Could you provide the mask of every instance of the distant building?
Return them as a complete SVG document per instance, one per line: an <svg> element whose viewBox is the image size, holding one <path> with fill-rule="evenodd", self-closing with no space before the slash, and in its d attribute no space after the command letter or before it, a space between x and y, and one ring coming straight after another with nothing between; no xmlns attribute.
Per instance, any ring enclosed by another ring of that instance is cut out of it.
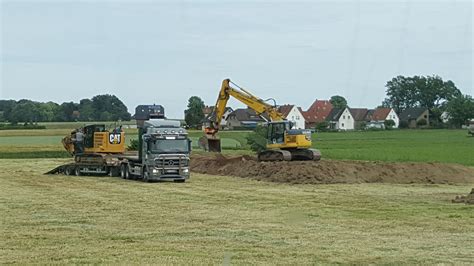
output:
<svg viewBox="0 0 474 266"><path fill-rule="evenodd" d="M299 108L294 105L283 105L278 107L278 111L283 114L284 117L289 121L293 122L294 124L294 128L297 129L305 129L305 119L302 113Z"/></svg>
<svg viewBox="0 0 474 266"><path fill-rule="evenodd" d="M331 112L327 116L326 120L329 124L330 129L341 130L354 130L355 126L355 121L351 112L350 113L350 108L346 107L342 109L336 108L332 108Z"/></svg>
<svg viewBox="0 0 474 266"><path fill-rule="evenodd" d="M208 123L212 117L213 118L214 114L212 113L214 108L213 106L211 107L206 106L203 110L203 113L205 109L207 113L206 115L205 113L205 117L202 122L203 122L203 127L206 126L208 126ZM226 107L221 119L220 126L221 129L227 127L227 119L229 114L233 112L233 109L230 107Z"/></svg>
<svg viewBox="0 0 474 266"><path fill-rule="evenodd" d="M441 115L440 118L443 123L448 123L451 118L451 117L448 112L444 111Z"/></svg>
<svg viewBox="0 0 474 266"><path fill-rule="evenodd" d="M212 112L214 108L214 106L206 106L202 109L204 116L204 117L208 117Z"/></svg>
<svg viewBox="0 0 474 266"><path fill-rule="evenodd" d="M257 115L255 111L249 108L245 109L237 109L233 111L228 115L226 124L228 129L253 129L257 127L255 126L262 124L266 122L266 120L261 117L262 116Z"/></svg>
<svg viewBox="0 0 474 266"><path fill-rule="evenodd" d="M400 121L405 121L408 125L409 128L416 128L418 127L418 123L424 119L426 121L426 125L420 127L428 127L430 123L430 120L429 111L427 108L417 107L415 108L408 108L404 110L404 111L400 113L399 118Z"/></svg>
<svg viewBox="0 0 474 266"><path fill-rule="evenodd" d="M392 108L375 108L377 109L369 110L368 112L366 122L367 120L367 126L370 127L381 128L385 128L385 121L389 120L393 120L395 124L393 128L398 128L399 126L399 118L394 109Z"/></svg>
<svg viewBox="0 0 474 266"><path fill-rule="evenodd" d="M351 129L365 129L366 124L367 120L367 116L369 111L367 108L349 108L349 110L352 115L352 117L354 121L354 128Z"/></svg>
<svg viewBox="0 0 474 266"><path fill-rule="evenodd" d="M329 100L315 100L311 106L309 107L307 111L303 111L300 107L299 109L302 114L303 114L305 121L305 127L308 128L313 128L317 125L316 124L327 120L327 118L333 108L333 107Z"/></svg>

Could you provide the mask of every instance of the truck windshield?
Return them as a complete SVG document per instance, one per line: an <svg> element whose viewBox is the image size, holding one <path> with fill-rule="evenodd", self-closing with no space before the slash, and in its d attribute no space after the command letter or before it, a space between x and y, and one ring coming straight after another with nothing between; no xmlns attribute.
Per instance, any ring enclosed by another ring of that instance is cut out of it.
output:
<svg viewBox="0 0 474 266"><path fill-rule="evenodd" d="M184 152L188 152L188 140L186 139L164 139L166 140L162 140L150 141L149 148L149 150L153 153L173 153L177 152L179 153Z"/></svg>

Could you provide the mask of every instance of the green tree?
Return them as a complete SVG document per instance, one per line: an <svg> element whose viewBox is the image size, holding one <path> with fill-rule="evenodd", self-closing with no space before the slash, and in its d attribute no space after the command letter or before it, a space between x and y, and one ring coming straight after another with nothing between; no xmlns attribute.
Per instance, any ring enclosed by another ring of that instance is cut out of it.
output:
<svg viewBox="0 0 474 266"><path fill-rule="evenodd" d="M316 131L327 131L329 127L329 123L327 121L324 121L317 123L315 127Z"/></svg>
<svg viewBox="0 0 474 266"><path fill-rule="evenodd" d="M80 114L79 119L81 121L93 121L95 117L95 112L92 100L88 99L81 99L79 105L79 110Z"/></svg>
<svg viewBox="0 0 474 266"><path fill-rule="evenodd" d="M264 151L266 149L267 141L266 137L267 135L267 127L261 126L257 126L255 130L251 133L247 135L246 140L247 138L247 143L253 151L258 152Z"/></svg>
<svg viewBox="0 0 474 266"><path fill-rule="evenodd" d="M59 104L49 101L51 102L43 103L37 103L37 106L39 118L38 121L47 122L49 122L54 121L59 108Z"/></svg>
<svg viewBox="0 0 474 266"><path fill-rule="evenodd" d="M394 108L396 112L400 113L407 108L414 107L425 107L431 110L434 110L438 108L443 108L445 102L461 94L452 81L443 81L441 77L436 75L432 76L416 76L410 77L398 76L387 82L386 87L387 98L383 101L382 105Z"/></svg>
<svg viewBox="0 0 474 266"><path fill-rule="evenodd" d="M447 104L447 111L450 117L449 121L452 125L456 127L460 127L466 123L470 119L474 119L474 99L469 95L461 95L450 100Z"/></svg>
<svg viewBox="0 0 474 266"><path fill-rule="evenodd" d="M3 112L3 116L4 120L12 122L10 116L12 111L16 104L16 101L14 100L0 100L0 112Z"/></svg>
<svg viewBox="0 0 474 266"><path fill-rule="evenodd" d="M74 121L73 112L78 110L78 104L73 102L63 102L59 107L57 112L56 113L55 121L63 122L67 122Z"/></svg>
<svg viewBox="0 0 474 266"><path fill-rule="evenodd" d="M185 111L185 120L187 124L191 127L196 128L201 124L201 122L204 118L203 108L205 107L204 103L200 98L196 96L193 96L189 98L187 108Z"/></svg>
<svg viewBox="0 0 474 266"><path fill-rule="evenodd" d="M330 97L330 102L334 108L342 109L346 107L347 107L347 102L345 98L341 96L337 95Z"/></svg>
<svg viewBox="0 0 474 266"><path fill-rule="evenodd" d="M23 100L19 100L12 110L9 118L11 123L14 124L21 122L28 123L37 122L39 118L40 113L39 115L38 105L34 102L30 100L22 99Z"/></svg>
<svg viewBox="0 0 474 266"><path fill-rule="evenodd" d="M395 121L390 119L389 120L385 120L384 123L385 128L388 129L392 129L395 125Z"/></svg>
<svg viewBox="0 0 474 266"><path fill-rule="evenodd" d="M426 126L427 124L427 120L423 118L419 120L416 122L417 127L418 126L419 127Z"/></svg>
<svg viewBox="0 0 474 266"><path fill-rule="evenodd" d="M94 119L101 121L110 120L114 121L121 120L130 120L132 116L128 112L127 108L120 99L113 95L106 94L104 95L99 95L95 96L91 99L92 103L92 107L94 111Z"/></svg>

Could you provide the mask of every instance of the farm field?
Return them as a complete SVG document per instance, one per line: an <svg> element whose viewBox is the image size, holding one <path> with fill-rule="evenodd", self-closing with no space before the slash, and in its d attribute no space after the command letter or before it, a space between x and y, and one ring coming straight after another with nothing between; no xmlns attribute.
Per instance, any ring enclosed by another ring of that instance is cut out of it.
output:
<svg viewBox="0 0 474 266"><path fill-rule="evenodd" d="M313 146L322 152L323 158L332 159L363 160L415 162L433 162L456 163L470 166L474 166L474 137L468 137L465 130L395 130L389 131L344 132L332 133L313 133ZM26 158L39 149L43 152L35 156L53 157L60 155L63 149L60 143L61 138L70 132L70 129L58 129L55 125L43 130L6 130L0 131L0 158ZM247 131L221 131L222 143L225 153L234 154L251 154L246 141ZM196 152L199 153L197 140L202 135L202 131L190 131L190 137L193 141L193 146ZM128 144L131 139L136 139L136 129L125 129ZM19 156L17 152L13 147L20 147L24 157ZM67 156L63 152L62 157Z"/></svg>
<svg viewBox="0 0 474 266"><path fill-rule="evenodd" d="M411 184L372 184L294 185L263 182L233 177L194 174L189 182L183 184L167 183L146 183L109 177L42 175L47 170L65 161L64 159L45 159L31 160L9 159L0 161L0 203L1 221L0 264L98 263L203 264L312 264L316 263L397 264L472 263L474 256L472 249L474 242L474 214L472 206L449 202L457 195L466 194L474 184L441 185Z"/></svg>

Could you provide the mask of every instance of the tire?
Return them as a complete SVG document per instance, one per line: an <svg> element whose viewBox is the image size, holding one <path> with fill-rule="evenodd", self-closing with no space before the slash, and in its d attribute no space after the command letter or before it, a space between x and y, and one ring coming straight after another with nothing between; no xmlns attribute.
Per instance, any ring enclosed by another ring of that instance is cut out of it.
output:
<svg viewBox="0 0 474 266"><path fill-rule="evenodd" d="M122 179L126 179L127 177L126 173L127 169L125 164L122 164L120 167L120 176Z"/></svg>
<svg viewBox="0 0 474 266"><path fill-rule="evenodd" d="M71 166L70 168L69 166L65 168L64 173L65 175L69 176L73 173L72 172Z"/></svg>
<svg viewBox="0 0 474 266"><path fill-rule="evenodd" d="M131 176L129 172L129 168L128 165L125 165L125 179L131 179L132 176Z"/></svg>
<svg viewBox="0 0 474 266"><path fill-rule="evenodd" d="M172 180L176 183L185 183L186 180L184 179L180 179L176 180Z"/></svg>
<svg viewBox="0 0 474 266"><path fill-rule="evenodd" d="M127 179L128 173L127 175L128 168L127 170L127 166L126 164L122 164L121 166L120 164L120 177L124 179Z"/></svg>
<svg viewBox="0 0 474 266"><path fill-rule="evenodd" d="M119 176L119 169L116 167L109 167L109 171L108 175L111 177Z"/></svg>
<svg viewBox="0 0 474 266"><path fill-rule="evenodd" d="M80 171L80 167L76 167L74 171L75 175L77 176L81 176L82 175Z"/></svg>
<svg viewBox="0 0 474 266"><path fill-rule="evenodd" d="M142 177L144 182L150 182L149 173L146 167L145 166L142 170Z"/></svg>

